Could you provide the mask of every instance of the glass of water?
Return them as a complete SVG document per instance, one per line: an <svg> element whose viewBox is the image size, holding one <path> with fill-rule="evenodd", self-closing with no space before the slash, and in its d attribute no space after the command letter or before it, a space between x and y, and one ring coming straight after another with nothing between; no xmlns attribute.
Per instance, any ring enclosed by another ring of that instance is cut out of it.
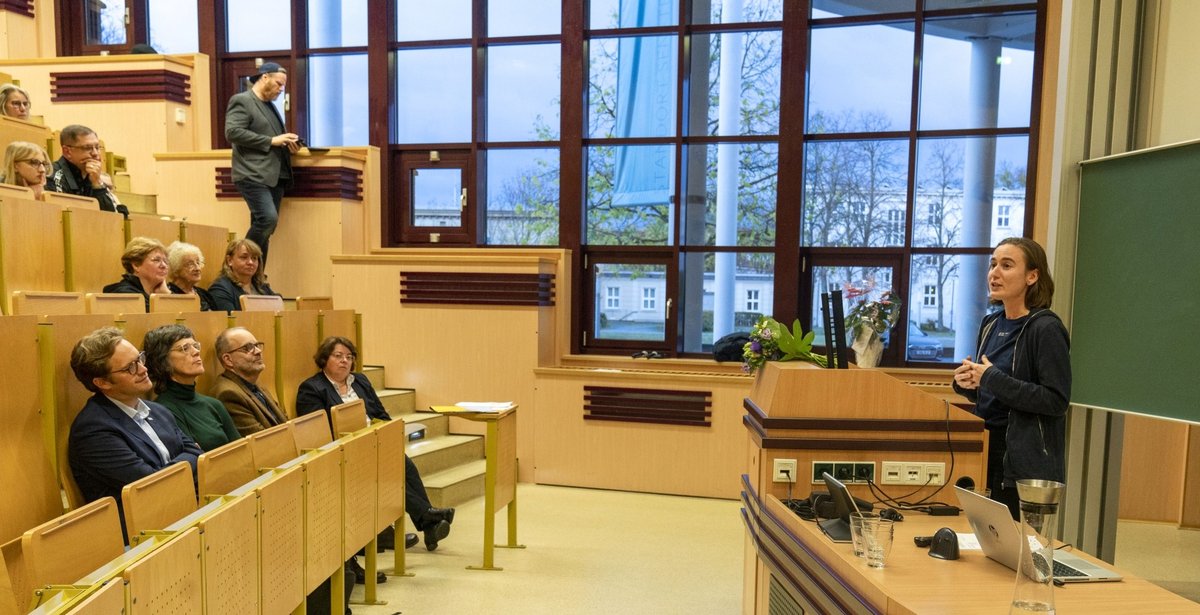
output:
<svg viewBox="0 0 1200 615"><path fill-rule="evenodd" d="M892 547L894 535L894 523L891 519L864 519L862 527L864 548L868 566L874 568L883 568Z"/></svg>
<svg viewBox="0 0 1200 615"><path fill-rule="evenodd" d="M865 557L865 552L863 538L863 522L866 520L876 520L880 519L880 514L871 512L852 512L850 515L850 528L854 554L859 557Z"/></svg>

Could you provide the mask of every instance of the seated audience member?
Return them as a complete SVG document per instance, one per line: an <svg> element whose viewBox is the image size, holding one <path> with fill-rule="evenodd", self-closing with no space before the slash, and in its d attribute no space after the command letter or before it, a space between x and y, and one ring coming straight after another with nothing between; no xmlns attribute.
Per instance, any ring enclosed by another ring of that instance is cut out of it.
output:
<svg viewBox="0 0 1200 615"><path fill-rule="evenodd" d="M216 339L215 353L224 370L213 386L211 394L225 406L237 430L244 436L281 424L287 420L271 392L258 386L257 381L265 367L263 357L265 345L257 340L251 332L241 327L234 327L221 332Z"/></svg>
<svg viewBox="0 0 1200 615"><path fill-rule="evenodd" d="M233 311L240 311L240 297L244 295L277 295L266 282L260 266L262 253L258 245L251 240L242 238L231 241L226 250L222 272L210 286L209 291L216 310Z"/></svg>
<svg viewBox="0 0 1200 615"><path fill-rule="evenodd" d="M392 420L369 381L363 374L353 372L357 353L353 342L343 337L328 337L319 347L314 359L320 371L300 384L296 401L297 414L302 415L316 411L329 411L334 405L362 398L369 420ZM431 551L436 549L440 540L448 536L455 512L453 508L435 508L431 505L418 470L410 458L405 453L406 471L406 509L416 528L423 533L426 547Z"/></svg>
<svg viewBox="0 0 1200 615"><path fill-rule="evenodd" d="M45 188L47 172L50 167L49 158L45 151L38 145L22 141L14 141L7 146L4 156L3 168L0 172L0 182L13 185L27 187L33 191L34 198L41 198Z"/></svg>
<svg viewBox="0 0 1200 615"><path fill-rule="evenodd" d="M101 210L115 212L117 203L111 191L111 186L107 185L104 180L102 157L102 148L98 135L90 128L80 125L69 125L61 130L60 139L63 151L62 157L55 162L45 188L52 191L95 198L99 203Z"/></svg>
<svg viewBox="0 0 1200 615"><path fill-rule="evenodd" d="M146 311L149 311L150 294L155 293L169 294L171 292L166 282L168 267L168 259L166 248L157 239L142 237L135 237L128 244L121 260L125 272L120 281L102 287L104 293L120 293L141 294L144 298Z"/></svg>
<svg viewBox="0 0 1200 615"><path fill-rule="evenodd" d="M201 311L209 311L214 309L213 299L208 291L198 285L201 278L205 262L201 250L196 246L185 242L175 241L167 249L169 266L168 281L168 287L173 294L193 294L199 297Z"/></svg>
<svg viewBox="0 0 1200 615"><path fill-rule="evenodd" d="M146 355L147 367L157 396L154 400L169 409L181 429L191 437L206 452L242 437L223 404L217 399L196 393L196 380L205 372L200 343L194 339L192 331L183 325L176 324L155 328L146 334L143 346Z"/></svg>
<svg viewBox="0 0 1200 615"><path fill-rule="evenodd" d="M93 394L70 427L68 446L69 466L84 499L89 502L107 496L113 497L121 509L121 491L125 485L181 461L189 462L195 476L197 458L202 452L193 440L178 427L170 411L156 403L143 400L153 386L145 365L145 355L124 338L120 329L109 327L94 331L78 341L72 351L70 364L75 376Z"/></svg>
<svg viewBox="0 0 1200 615"><path fill-rule="evenodd" d="M10 117L27 121L31 120L31 102L28 92L13 83L7 83L0 86L0 114Z"/></svg>

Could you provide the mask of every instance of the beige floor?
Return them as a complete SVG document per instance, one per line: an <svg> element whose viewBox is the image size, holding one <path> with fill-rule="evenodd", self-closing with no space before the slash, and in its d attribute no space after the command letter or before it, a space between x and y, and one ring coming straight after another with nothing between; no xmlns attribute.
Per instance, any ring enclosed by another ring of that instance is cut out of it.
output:
<svg viewBox="0 0 1200 615"><path fill-rule="evenodd" d="M379 598L389 603L381 606L352 605L355 615L522 614L734 614L740 612L744 529L739 516L741 502L523 484L519 488L519 541L528 548L521 550L496 549L495 562L503 571L473 571L465 568L482 562L482 498L459 507L452 535L432 554L419 546L407 552L408 569L416 576L392 579L379 587ZM1191 599L1200 602L1200 531L1178 530L1170 526L1121 521L1118 528L1117 565ZM503 513L497 516L498 542L505 542ZM391 566L393 553L380 554L380 566ZM356 586L354 598L361 601L364 587Z"/></svg>
<svg viewBox="0 0 1200 615"><path fill-rule="evenodd" d="M504 571L467 571L466 566L482 563L482 498L458 507L452 534L432 553L419 546L407 552L407 566L413 577L391 579L379 587L379 598L389 602L382 606L351 605L355 615L520 614L651 614L738 613L741 608L743 529L739 514L741 502L522 484L518 492L519 511L518 540L526 549L496 549L494 563ZM497 542L505 542L505 514L497 515ZM393 555L391 551L380 555L380 565L391 565ZM362 599L363 586L355 587L354 600Z"/></svg>

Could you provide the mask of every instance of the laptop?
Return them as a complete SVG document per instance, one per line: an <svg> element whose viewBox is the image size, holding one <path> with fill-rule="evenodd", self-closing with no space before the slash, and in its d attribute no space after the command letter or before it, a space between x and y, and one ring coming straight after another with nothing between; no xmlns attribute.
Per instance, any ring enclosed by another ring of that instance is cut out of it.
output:
<svg viewBox="0 0 1200 615"><path fill-rule="evenodd" d="M984 553L990 558L1016 571L1020 551L1021 530L1019 524L1014 521L1007 506L976 493L956 486L954 490ZM1118 581L1122 578L1119 573L1063 550L1055 550L1053 578L1065 582L1095 582Z"/></svg>

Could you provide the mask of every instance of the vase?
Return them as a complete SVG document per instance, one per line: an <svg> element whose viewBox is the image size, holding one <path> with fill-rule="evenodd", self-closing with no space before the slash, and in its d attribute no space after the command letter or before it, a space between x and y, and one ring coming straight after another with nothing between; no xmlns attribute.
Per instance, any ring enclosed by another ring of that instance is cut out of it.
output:
<svg viewBox="0 0 1200 615"><path fill-rule="evenodd" d="M874 331L864 326L855 338L851 346L856 354L856 365L861 368L874 368L879 364L883 350L883 344L879 335Z"/></svg>

